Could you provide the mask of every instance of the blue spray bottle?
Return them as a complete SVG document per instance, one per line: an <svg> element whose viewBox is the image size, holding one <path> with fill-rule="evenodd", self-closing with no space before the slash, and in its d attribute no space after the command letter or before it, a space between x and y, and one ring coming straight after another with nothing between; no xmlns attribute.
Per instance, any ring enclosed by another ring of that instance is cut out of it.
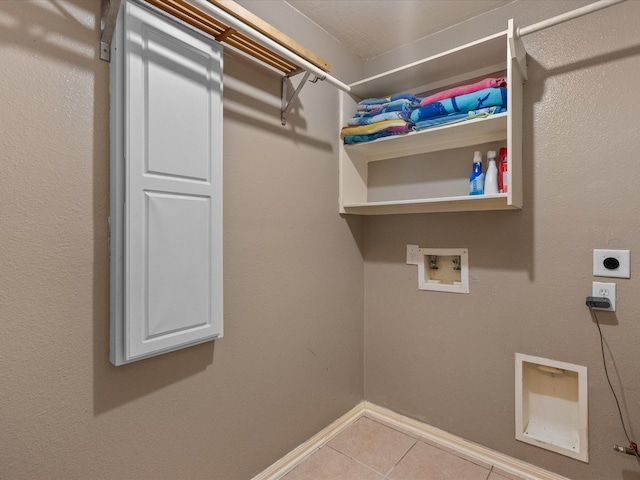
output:
<svg viewBox="0 0 640 480"><path fill-rule="evenodd" d="M470 178L470 184L469 195L482 195L484 192L484 174L482 170L482 157L480 151L475 151L474 154L473 164L473 168L469 178Z"/></svg>

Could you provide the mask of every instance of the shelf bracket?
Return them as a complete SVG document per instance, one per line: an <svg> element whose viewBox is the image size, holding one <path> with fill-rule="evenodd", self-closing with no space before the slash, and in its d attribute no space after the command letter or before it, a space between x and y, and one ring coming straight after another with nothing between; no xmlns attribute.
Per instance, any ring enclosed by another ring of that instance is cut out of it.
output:
<svg viewBox="0 0 640 480"><path fill-rule="evenodd" d="M102 0L101 36L100 47L100 58L108 62L110 61L110 53L111 43L115 29L118 12L120 8L121 0Z"/></svg>
<svg viewBox="0 0 640 480"><path fill-rule="evenodd" d="M514 61L523 78L524 82L528 80L527 67L526 52L521 39L517 34L518 29L515 26L513 19L508 20L508 32L507 39L508 37L509 54Z"/></svg>
<svg viewBox="0 0 640 480"><path fill-rule="evenodd" d="M290 78L294 75L302 72L297 72L293 74L284 76L282 78L282 93L281 122L284 127L286 124L286 118L288 114L291 110L296 99L312 73L308 71L305 71L305 74L301 81L289 99L287 99L288 93L288 82Z"/></svg>

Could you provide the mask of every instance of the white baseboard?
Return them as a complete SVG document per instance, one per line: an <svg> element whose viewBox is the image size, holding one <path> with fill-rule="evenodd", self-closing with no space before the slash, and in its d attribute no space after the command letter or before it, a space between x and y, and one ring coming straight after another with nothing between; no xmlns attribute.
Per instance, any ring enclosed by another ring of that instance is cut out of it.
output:
<svg viewBox="0 0 640 480"><path fill-rule="evenodd" d="M333 438L353 422L364 415L365 409L365 402L361 402L345 414L302 444L277 461L269 467L251 479L254 480L276 480L280 478Z"/></svg>
<svg viewBox="0 0 640 480"><path fill-rule="evenodd" d="M351 410L256 476L251 480L277 480L283 476L333 438L352 423L363 416L373 419L402 431L408 432L418 436L429 443L488 468L493 467L493 471L509 478L519 478L525 480L570 480L564 477L466 440L421 422L368 402L361 402Z"/></svg>
<svg viewBox="0 0 640 480"><path fill-rule="evenodd" d="M569 480L567 478L474 443L431 426L370 403L365 401L365 416L386 423L399 429L408 431L418 435L424 439L445 449L479 463L492 466L495 472L508 477L513 476L527 480Z"/></svg>

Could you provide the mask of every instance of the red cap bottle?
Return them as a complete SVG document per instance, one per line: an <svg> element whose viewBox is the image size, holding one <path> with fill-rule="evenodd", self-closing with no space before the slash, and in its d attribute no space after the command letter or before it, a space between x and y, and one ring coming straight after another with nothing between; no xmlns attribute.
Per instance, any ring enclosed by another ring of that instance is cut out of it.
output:
<svg viewBox="0 0 640 480"><path fill-rule="evenodd" d="M507 148L499 148L499 164L498 187L500 193L507 193L508 185L508 171L507 152Z"/></svg>

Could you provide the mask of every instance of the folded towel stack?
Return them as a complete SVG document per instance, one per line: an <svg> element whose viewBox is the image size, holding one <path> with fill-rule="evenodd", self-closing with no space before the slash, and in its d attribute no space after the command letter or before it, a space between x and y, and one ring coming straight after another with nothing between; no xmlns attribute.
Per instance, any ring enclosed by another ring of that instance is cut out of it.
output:
<svg viewBox="0 0 640 480"><path fill-rule="evenodd" d="M422 98L410 93L404 93L383 98L370 98L359 101L354 115L346 121L347 125L342 128L341 137L346 144L365 142L387 136L401 134L416 130L498 114L507 110L507 83L503 77L489 78L469 84L450 88Z"/></svg>
<svg viewBox="0 0 640 480"><path fill-rule="evenodd" d="M341 136L346 144L360 143L391 135L396 135L409 132L413 129L413 123L410 119L411 112L420 106L420 99L412 94L406 93L384 98L369 98L358 103L355 115L347 120L347 125L342 128Z"/></svg>
<svg viewBox="0 0 640 480"><path fill-rule="evenodd" d="M485 108L495 106L506 107L507 99L507 88L497 87L499 88L488 88L472 93L452 97L424 105L415 110L411 114L411 119L415 122L435 117Z"/></svg>
<svg viewBox="0 0 640 480"><path fill-rule="evenodd" d="M411 118L417 130L434 126L463 121L468 119L484 117L506 111L507 107L507 93L506 82L504 78L488 78L478 82L451 88L423 98L420 107L412 111Z"/></svg>

